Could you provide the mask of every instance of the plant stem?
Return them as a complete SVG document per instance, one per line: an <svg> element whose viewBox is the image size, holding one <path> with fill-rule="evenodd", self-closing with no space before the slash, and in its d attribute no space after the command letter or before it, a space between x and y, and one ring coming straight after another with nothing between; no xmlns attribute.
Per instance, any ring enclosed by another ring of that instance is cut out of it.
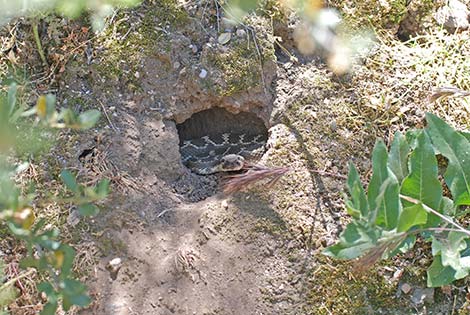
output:
<svg viewBox="0 0 470 315"><path fill-rule="evenodd" d="M46 67L48 65L47 60L46 60L42 45L39 35L38 26L38 21L36 18L33 22L32 28L35 41L37 46L38 52L43 63Z"/></svg>

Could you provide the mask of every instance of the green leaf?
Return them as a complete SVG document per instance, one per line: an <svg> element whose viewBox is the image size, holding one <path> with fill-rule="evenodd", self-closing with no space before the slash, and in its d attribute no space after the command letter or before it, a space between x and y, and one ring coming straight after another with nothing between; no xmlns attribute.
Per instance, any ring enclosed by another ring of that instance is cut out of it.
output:
<svg viewBox="0 0 470 315"><path fill-rule="evenodd" d="M367 192L369 206L371 211L377 212L378 204L377 206L376 200L380 192L380 188L387 178L388 177L387 162L387 149L385 145L382 140L377 140L373 150L372 157L372 164L373 172L368 188L368 194ZM372 219L375 221L375 218Z"/></svg>
<svg viewBox="0 0 470 315"><path fill-rule="evenodd" d="M79 206L78 209L79 213L83 216L94 216L98 214L99 212L99 208L94 205L90 203L86 203Z"/></svg>
<svg viewBox="0 0 470 315"><path fill-rule="evenodd" d="M12 83L9 88L8 92L7 101L7 109L6 113L9 118L12 114L16 105L17 85L16 83Z"/></svg>
<svg viewBox="0 0 470 315"><path fill-rule="evenodd" d="M399 132L396 132L392 143L390 148L390 152L388 156L388 165L391 171L393 172L397 179L398 183L401 183L408 174L408 156L410 149L408 144L404 135Z"/></svg>
<svg viewBox="0 0 470 315"><path fill-rule="evenodd" d="M0 291L0 310L12 303L16 298L18 293L18 291L15 287L11 286L5 286L7 287L2 287Z"/></svg>
<svg viewBox="0 0 470 315"><path fill-rule="evenodd" d="M72 279L65 279L61 284L61 291L63 299L63 306L65 311L69 310L72 305L82 306L86 306L92 301L86 294L86 286L76 280Z"/></svg>
<svg viewBox="0 0 470 315"><path fill-rule="evenodd" d="M55 315L58 305L57 301L53 302L49 302L44 306L42 311L41 311L40 315Z"/></svg>
<svg viewBox="0 0 470 315"><path fill-rule="evenodd" d="M467 244L466 239L468 238L467 235L461 232L456 232L452 231L448 233L447 238L441 240L434 236L432 242L432 252L433 256L441 255L441 262L443 266L451 266L455 271L460 271L462 268L460 261L461 256L461 252L467 248Z"/></svg>
<svg viewBox="0 0 470 315"><path fill-rule="evenodd" d="M449 163L444 176L445 181L450 190L455 201L459 198L459 202L455 202L455 206L464 205L470 205L470 198L463 198L464 194L470 194L470 170L470 142L463 135L456 131L437 116L427 113L426 118L428 125L426 130L435 148L448 159Z"/></svg>
<svg viewBox="0 0 470 315"><path fill-rule="evenodd" d="M47 296L51 296L55 295L55 291L51 283L47 282L42 282L38 284L37 288L39 292L44 292Z"/></svg>
<svg viewBox="0 0 470 315"><path fill-rule="evenodd" d="M55 112L56 100L56 96L53 94L47 94L46 97L46 118L49 119L53 116Z"/></svg>
<svg viewBox="0 0 470 315"><path fill-rule="evenodd" d="M80 128L85 130L86 129L92 128L98 121L101 115L100 111L96 110L89 110L85 112L80 114L78 118L79 122Z"/></svg>
<svg viewBox="0 0 470 315"><path fill-rule="evenodd" d="M108 179L103 179L98 183L96 187L95 192L100 199L102 199L106 198L109 193L109 188L110 180Z"/></svg>
<svg viewBox="0 0 470 315"><path fill-rule="evenodd" d="M401 210L401 204L399 200L399 187L398 182L393 172L388 167L387 163L388 155L386 147L382 140L377 140L372 155L372 163L373 173L368 188L368 200L370 212L369 215L369 223L383 226L390 230L396 228L398 221L398 217Z"/></svg>
<svg viewBox="0 0 470 315"><path fill-rule="evenodd" d="M81 294L77 295L64 295L63 300L63 306L65 310L69 310L72 305L76 305L81 307L85 307L91 303L91 300L89 296L84 294Z"/></svg>
<svg viewBox="0 0 470 315"><path fill-rule="evenodd" d="M414 245L416 241L416 235L408 235L402 243L397 246L394 250L388 253L386 251L385 256L385 257L389 258L394 256L399 253L405 253L414 247Z"/></svg>
<svg viewBox="0 0 470 315"><path fill-rule="evenodd" d="M359 176L358 172L356 168L351 161L349 164L349 172L347 182L347 186L349 193L351 197L351 200L349 204L350 213L349 214L354 216L353 213L357 211L361 217L366 218L369 212L368 204L366 195Z"/></svg>
<svg viewBox="0 0 470 315"><path fill-rule="evenodd" d="M429 138L426 133L422 132L416 137L417 145L410 157L410 173L403 181L400 194L411 197L417 200L431 208L439 212L441 210L442 194L442 188L438 178L438 170L437 161ZM435 226L441 222L441 219L433 214L429 215L430 223L426 226ZM407 207L411 207L413 204L407 201L403 200L403 204ZM419 208L411 208L416 210Z"/></svg>
<svg viewBox="0 0 470 315"><path fill-rule="evenodd" d="M20 267L22 268L26 268L31 267L38 268L38 260L33 257L28 256L28 257L23 258L20 262Z"/></svg>
<svg viewBox="0 0 470 315"><path fill-rule="evenodd" d="M61 178L64 183L68 189L75 193L79 193L79 186L74 175L69 171L67 170L63 170L60 175Z"/></svg>
<svg viewBox="0 0 470 315"><path fill-rule="evenodd" d="M353 221L347 225L346 229L342 233L338 244L329 247L324 250L323 254L333 257L343 259L351 259L356 258L362 255L372 248L376 246L378 240L381 232L376 228L374 229L360 224L359 222Z"/></svg>
<svg viewBox="0 0 470 315"><path fill-rule="evenodd" d="M440 287L452 283L456 278L456 271L452 267L448 266L443 266L441 260L441 256L435 256L433 262L427 271L427 287Z"/></svg>
<svg viewBox="0 0 470 315"><path fill-rule="evenodd" d="M427 221L428 214L421 204L416 204L418 205L414 205L407 207L406 206L400 214L397 230L399 232L404 232L408 231L411 227L419 225L424 225Z"/></svg>
<svg viewBox="0 0 470 315"><path fill-rule="evenodd" d="M387 228L387 230L391 230L396 228L398 223L398 219L401 211L401 204L399 201L399 186L395 177L393 173L389 171L388 176L389 176L382 184L379 191L379 194L376 199L376 204L379 205L377 216L375 223L379 225Z"/></svg>
<svg viewBox="0 0 470 315"><path fill-rule="evenodd" d="M72 269L75 256L75 250L70 246L65 244L61 244L60 248L58 250L62 251L64 255L64 260L61 268L61 272L60 276L63 277L67 277Z"/></svg>

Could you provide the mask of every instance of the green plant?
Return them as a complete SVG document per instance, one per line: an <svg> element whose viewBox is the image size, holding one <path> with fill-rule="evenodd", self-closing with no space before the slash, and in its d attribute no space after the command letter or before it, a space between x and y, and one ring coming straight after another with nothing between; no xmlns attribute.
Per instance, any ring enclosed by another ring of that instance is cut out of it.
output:
<svg viewBox="0 0 470 315"><path fill-rule="evenodd" d="M88 187L78 184L74 175L66 169L59 174L69 192L59 197L38 197L45 195L45 191L38 194L32 189L24 193L14 180L16 174L28 167L28 163L18 163L15 167L11 162L15 152L28 150L21 148L22 141L18 141L17 130L23 128L38 129L37 136L52 128L70 128L80 130L91 128L98 120L100 113L95 110L87 111L79 115L68 109L62 110L59 114L55 109L55 99L54 95L40 96L36 106L28 111L24 105L17 106L16 98L17 87L14 83L6 93L0 93L0 224L5 224L16 238L23 240L28 253L19 265L25 268L32 267L47 276L45 281L38 285L38 290L45 293L48 298L48 303L44 306L41 315L54 314L60 301L64 310L68 310L72 305L85 306L90 302L85 286L73 278L72 269L75 252L73 248L59 240L59 230L47 228L45 219L39 219L35 216L40 210L40 205L52 201L63 204L75 204L82 215L96 215L99 210L94 203L107 197L110 182L106 179L102 180L94 187ZM19 279L15 278L0 286L0 311L4 308L14 295L12 284Z"/></svg>
<svg viewBox="0 0 470 315"><path fill-rule="evenodd" d="M12 17L19 16L32 16L55 11L60 14L72 18L76 18L85 11L91 11L91 18L94 28L100 30L104 24L104 18L111 14L116 6L123 6L127 7L134 6L140 3L140 0L107 0L103 1L95 0L77 0L73 1L63 0L33 0L29 1L5 1L0 4L0 24L3 24L9 21Z"/></svg>
<svg viewBox="0 0 470 315"><path fill-rule="evenodd" d="M398 253L411 250L419 234L426 241L432 242L432 253L434 260L427 272L427 284L432 287L443 286L470 274L470 232L459 225L455 220L466 214L465 207L470 205L470 134L458 132L434 115L426 114L427 128L409 131L405 136L400 133L396 133L388 153L383 140L377 140L372 157L373 173L366 192L363 187L357 170L351 162L347 183L350 198L346 198L346 208L352 219L341 235L338 243L325 249L324 254L338 258L352 259L362 256L360 260L361 264L367 266L382 258L388 258ZM445 157L448 163L443 176L446 186L450 191L452 198L443 197L443 188L439 178L437 155Z"/></svg>

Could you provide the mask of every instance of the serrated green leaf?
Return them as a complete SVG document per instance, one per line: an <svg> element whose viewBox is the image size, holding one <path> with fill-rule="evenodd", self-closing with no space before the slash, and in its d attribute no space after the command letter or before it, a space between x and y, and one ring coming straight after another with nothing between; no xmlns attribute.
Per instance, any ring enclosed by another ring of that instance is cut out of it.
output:
<svg viewBox="0 0 470 315"><path fill-rule="evenodd" d="M90 203L86 203L79 206L78 209L79 213L83 216L94 216L98 214L99 212L99 208L96 206Z"/></svg>
<svg viewBox="0 0 470 315"><path fill-rule="evenodd" d="M356 168L351 161L349 164L349 172L347 182L347 186L351 199L348 207L351 215L356 211L353 210L358 210L358 215L364 218L367 218L369 211L367 199L364 189L361 182L360 177Z"/></svg>
<svg viewBox="0 0 470 315"><path fill-rule="evenodd" d="M398 232L406 232L412 227L419 225L423 225L427 223L428 214L421 204L417 204L404 208L400 215L399 221L397 229Z"/></svg>
<svg viewBox="0 0 470 315"><path fill-rule="evenodd" d="M80 129L84 129L85 130L93 127L98 121L101 115L100 111L96 110L89 110L85 112L80 114L78 118Z"/></svg>
<svg viewBox="0 0 470 315"><path fill-rule="evenodd" d="M410 156L410 173L403 181L400 194L411 197L417 200L431 208L439 212L441 210L442 194L442 188L438 178L438 170L437 161L428 135L421 131L416 138L417 143L416 147ZM425 226L437 226L442 220L433 214L428 215L429 222ZM407 207L417 210L410 202L403 200L403 204ZM421 212L420 218L424 217Z"/></svg>
<svg viewBox="0 0 470 315"><path fill-rule="evenodd" d="M380 230L376 228L375 229L366 227L357 222L352 222L347 225L346 229L342 232L338 243L325 249L322 254L333 257L343 259L351 259L356 258L366 253L370 249L376 246L380 235Z"/></svg>
<svg viewBox="0 0 470 315"><path fill-rule="evenodd" d="M401 183L408 174L408 156L410 149L408 144L404 135L399 132L395 132L394 139L390 148L390 152L388 158L388 165L391 171L393 172L397 179L398 183Z"/></svg>
<svg viewBox="0 0 470 315"><path fill-rule="evenodd" d="M74 175L69 171L67 170L63 170L60 175L61 178L64 183L69 190L75 193L78 193L79 191L79 186Z"/></svg>
<svg viewBox="0 0 470 315"><path fill-rule="evenodd" d="M449 162L444 177L445 181L451 192L454 199L455 206L464 205L470 205L470 198L465 197L470 193L470 143L465 136L456 131L442 120L433 114L427 113L426 118L428 125L426 130L435 148L443 155L447 158ZM459 198L458 202L455 201Z"/></svg>

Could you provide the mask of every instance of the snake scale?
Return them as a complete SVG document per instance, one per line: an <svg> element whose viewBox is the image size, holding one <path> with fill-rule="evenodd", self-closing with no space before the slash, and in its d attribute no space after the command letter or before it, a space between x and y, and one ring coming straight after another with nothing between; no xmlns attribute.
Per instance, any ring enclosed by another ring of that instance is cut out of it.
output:
<svg viewBox="0 0 470 315"><path fill-rule="evenodd" d="M254 161L260 158L264 152L267 139L265 135L256 134L258 135L226 133L214 136L205 136L195 139L183 140L180 145L180 151L183 164L194 172L201 175L206 175L220 172L241 170L246 162L250 161Z"/></svg>

